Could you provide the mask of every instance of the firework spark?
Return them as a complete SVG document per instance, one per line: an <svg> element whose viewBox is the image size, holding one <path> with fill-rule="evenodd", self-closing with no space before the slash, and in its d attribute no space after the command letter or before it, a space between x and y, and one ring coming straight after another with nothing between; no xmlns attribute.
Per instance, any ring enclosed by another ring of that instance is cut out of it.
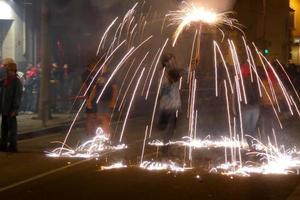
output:
<svg viewBox="0 0 300 200"><path fill-rule="evenodd" d="M165 16L171 21L170 25L177 25L177 28L174 34L174 38L173 45L174 47L176 43L178 39L178 38L183 31L189 27L194 24L199 26L200 27L205 24L211 26L219 27L223 25L226 25L240 30L238 26L237 20L228 16L231 12L226 12L218 13L212 10L207 9L207 8L196 5L195 4L191 2L183 1L183 5L182 9L175 11L171 11Z"/></svg>
<svg viewBox="0 0 300 200"><path fill-rule="evenodd" d="M209 149L212 148L219 148L224 147L229 148L231 147L236 148L240 148L247 147L247 143L243 143L237 140L230 140L232 139L226 137L222 137L222 140L213 140L209 139L211 138L209 134L208 136L203 139L195 139L187 136L182 138L182 140L175 141L171 141L165 144L162 141L158 140L154 140L148 143L148 145L153 146L159 147L167 145L174 145L190 147L198 149L205 148Z"/></svg>
<svg viewBox="0 0 300 200"><path fill-rule="evenodd" d="M96 136L90 140L84 143L75 149L64 147L57 148L47 154L47 156L52 157L69 157L86 158L90 158L97 157L101 156L101 153L107 151L112 151L125 149L128 147L124 144L120 144L116 146L114 146L110 145L110 142L108 137L100 127L99 127L96 132Z"/></svg>
<svg viewBox="0 0 300 200"><path fill-rule="evenodd" d="M127 168L127 165L125 165L121 162L117 162L119 163L115 163L109 166L101 166L101 170L107 170L116 169Z"/></svg>
<svg viewBox="0 0 300 200"><path fill-rule="evenodd" d="M175 163L171 161L163 162L149 161L145 161L140 164L140 168L145 169L151 171L160 171L167 170L175 172L183 172L191 168L182 167Z"/></svg>
<svg viewBox="0 0 300 200"><path fill-rule="evenodd" d="M277 146L270 143L266 146L260 143L257 143L263 151L259 152L248 153L249 156L254 156L255 159L259 161L255 162L248 162L243 166L238 162L226 162L212 169L211 172L220 172L221 174L228 175L233 176L231 175L242 176L249 176L252 174L287 174L298 173L300 166L300 159L299 152L294 148L286 150L284 146L277 147Z"/></svg>

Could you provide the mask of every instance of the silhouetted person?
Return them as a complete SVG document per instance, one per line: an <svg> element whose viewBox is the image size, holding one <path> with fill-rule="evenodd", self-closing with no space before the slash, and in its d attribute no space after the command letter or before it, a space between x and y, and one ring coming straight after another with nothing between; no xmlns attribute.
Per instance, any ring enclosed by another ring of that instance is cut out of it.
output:
<svg viewBox="0 0 300 200"><path fill-rule="evenodd" d="M17 122L16 118L18 111L20 107L22 92L22 85L17 75L17 67L15 63L8 63L6 66L6 75L5 79L1 81L0 104L0 110L2 115L1 134L1 140L0 147L1 151L17 152Z"/></svg>

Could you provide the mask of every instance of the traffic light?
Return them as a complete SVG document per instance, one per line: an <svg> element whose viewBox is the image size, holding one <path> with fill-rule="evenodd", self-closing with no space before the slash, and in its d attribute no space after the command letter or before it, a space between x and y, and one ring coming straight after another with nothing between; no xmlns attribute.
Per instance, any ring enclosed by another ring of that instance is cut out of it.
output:
<svg viewBox="0 0 300 200"><path fill-rule="evenodd" d="M265 55L268 55L270 52L268 48L265 48L263 51L264 56Z"/></svg>

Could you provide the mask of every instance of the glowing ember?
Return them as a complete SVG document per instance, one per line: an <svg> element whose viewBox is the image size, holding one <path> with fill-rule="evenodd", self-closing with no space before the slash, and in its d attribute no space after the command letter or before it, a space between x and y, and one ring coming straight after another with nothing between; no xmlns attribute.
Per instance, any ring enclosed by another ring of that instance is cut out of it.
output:
<svg viewBox="0 0 300 200"><path fill-rule="evenodd" d="M84 158L99 157L101 152L112 150L120 150L125 149L128 147L124 144L122 144L115 146L110 145L110 142L108 137L107 136L100 127L99 127L96 132L96 136L92 139L86 142L75 149L67 148L57 148L55 149L51 152L47 154L47 156L52 157L73 157Z"/></svg>
<svg viewBox="0 0 300 200"><path fill-rule="evenodd" d="M166 145L175 145L191 147L196 148L217 148L224 147L231 148L229 147L238 148L246 147L248 146L247 143L238 141L239 140L230 140L230 138L224 137L222 137L222 140L216 141L210 140L210 136L208 136L203 139L204 140L199 139L195 139L188 137L183 137L182 140L178 141L170 141L169 143L165 144L161 141L159 140L152 140L154 141L148 143L148 145L152 146L156 146L158 147Z"/></svg>
<svg viewBox="0 0 300 200"><path fill-rule="evenodd" d="M283 145L281 148L277 148L270 143L267 148L265 145L265 152L261 153L257 152L248 154L254 156L258 159L258 162L251 162L251 164L246 164L248 165L242 166L240 162L225 163L212 169L211 172L221 172L221 174L228 175L233 176L231 175L244 176L249 176L252 174L283 174L298 173L298 169L300 168L300 158L298 153L295 148L291 150L284 150Z"/></svg>
<svg viewBox="0 0 300 200"><path fill-rule="evenodd" d="M109 170L114 169L127 168L127 165L125 165L121 162L117 162L119 163L116 163L110 166L101 166L101 170Z"/></svg>
<svg viewBox="0 0 300 200"><path fill-rule="evenodd" d="M237 20L228 17L228 13L217 13L212 10L208 10L207 8L196 5L191 2L191 3L184 1L183 2L183 8L180 10L175 11L171 11L166 15L171 21L171 25L178 25L174 35L174 39L173 46L175 46L175 44L179 36L183 31L186 27L187 28L193 24L206 24L212 26L229 25L229 26L237 28L238 27L234 25L237 23Z"/></svg>
<svg viewBox="0 0 300 200"><path fill-rule="evenodd" d="M183 172L191 168L182 167L171 161L164 162L148 161L144 161L144 162L140 164L140 168L142 168L151 171L158 171L167 170L175 172Z"/></svg>

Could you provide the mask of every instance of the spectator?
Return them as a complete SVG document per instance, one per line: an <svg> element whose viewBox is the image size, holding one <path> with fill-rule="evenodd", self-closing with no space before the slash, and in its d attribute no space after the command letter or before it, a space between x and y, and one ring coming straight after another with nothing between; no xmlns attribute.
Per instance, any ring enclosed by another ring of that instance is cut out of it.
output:
<svg viewBox="0 0 300 200"><path fill-rule="evenodd" d="M31 64L29 64L27 68L25 81L24 88L25 88L23 101L24 106L24 110L27 114L31 114L34 112L36 112L37 104L37 97L39 81L39 73L38 69Z"/></svg>
<svg viewBox="0 0 300 200"><path fill-rule="evenodd" d="M22 85L17 75L17 67L15 63L10 63L6 65L6 77L1 83L1 87L2 87L0 95L0 109L2 116L1 133L1 137L0 150L2 151L17 152L17 122L16 118L20 105L22 93Z"/></svg>
<svg viewBox="0 0 300 200"><path fill-rule="evenodd" d="M50 98L51 108L52 112L61 112L58 100L62 99L61 98L61 87L62 75L62 71L57 63L53 63L52 66L50 73L50 92L51 100Z"/></svg>
<svg viewBox="0 0 300 200"><path fill-rule="evenodd" d="M68 111L70 106L70 104L69 97L71 96L72 88L71 70L68 64L64 64L63 68L63 72L61 85L62 89L62 97L63 107L63 111Z"/></svg>

